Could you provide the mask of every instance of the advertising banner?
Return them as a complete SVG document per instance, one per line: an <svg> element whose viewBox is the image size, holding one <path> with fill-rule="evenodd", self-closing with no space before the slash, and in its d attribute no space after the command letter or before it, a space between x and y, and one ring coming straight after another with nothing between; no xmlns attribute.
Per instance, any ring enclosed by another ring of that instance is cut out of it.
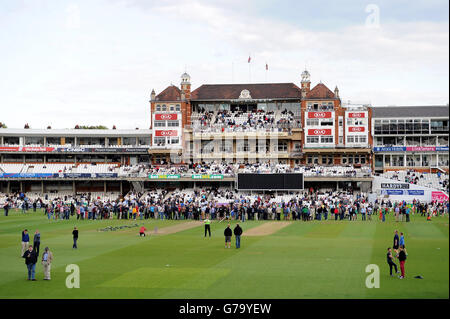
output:
<svg viewBox="0 0 450 319"><path fill-rule="evenodd" d="M428 147L422 146L419 146L415 147L406 147L406 150L409 151L414 151L418 152L425 151L436 151L436 147L432 146Z"/></svg>
<svg viewBox="0 0 450 319"><path fill-rule="evenodd" d="M95 177L99 178L103 178L106 177L111 178L118 177L118 174L116 173L95 173Z"/></svg>
<svg viewBox="0 0 450 319"><path fill-rule="evenodd" d="M168 136L177 136L177 130L155 130L155 136L161 137Z"/></svg>
<svg viewBox="0 0 450 319"><path fill-rule="evenodd" d="M55 151L55 148L53 147L26 147L19 146L15 147L0 147L0 152L51 152Z"/></svg>
<svg viewBox="0 0 450 319"><path fill-rule="evenodd" d="M443 192L439 191L432 191L432 201L436 201L441 203L442 202L447 201L449 198L449 196Z"/></svg>
<svg viewBox="0 0 450 319"><path fill-rule="evenodd" d="M148 147L125 148L120 147L98 148L84 147L64 148L60 147L62 148L56 148L57 152L74 153L80 152L81 153L85 152L96 153L145 153L148 151Z"/></svg>
<svg viewBox="0 0 450 319"><path fill-rule="evenodd" d="M332 129L308 129L308 135L332 135Z"/></svg>
<svg viewBox="0 0 450 319"><path fill-rule="evenodd" d="M402 190L385 190L384 192L388 195L403 195L404 193L404 191Z"/></svg>
<svg viewBox="0 0 450 319"><path fill-rule="evenodd" d="M351 112L353 113L348 113L348 117L351 118L365 118L365 113L363 112Z"/></svg>
<svg viewBox="0 0 450 319"><path fill-rule="evenodd" d="M374 147L374 152L399 152L406 151L406 147Z"/></svg>
<svg viewBox="0 0 450 319"><path fill-rule="evenodd" d="M161 175L160 175L153 174L148 176L150 180L151 179L179 179L180 177L180 175L179 174L175 174Z"/></svg>
<svg viewBox="0 0 450 319"><path fill-rule="evenodd" d="M411 184L405 183L381 183L381 188L392 189L409 189L410 185Z"/></svg>
<svg viewBox="0 0 450 319"><path fill-rule="evenodd" d="M424 194L424 190L407 190L407 194L410 195L423 196Z"/></svg>
<svg viewBox="0 0 450 319"><path fill-rule="evenodd" d="M324 118L332 118L332 112L308 112L308 118L319 118L317 119Z"/></svg>
<svg viewBox="0 0 450 319"><path fill-rule="evenodd" d="M155 114L155 120L177 120L177 114Z"/></svg>
<svg viewBox="0 0 450 319"><path fill-rule="evenodd" d="M48 178L53 177L56 175L57 177L57 174L49 173L1 173L0 176L2 178Z"/></svg>
<svg viewBox="0 0 450 319"><path fill-rule="evenodd" d="M358 127L353 126L349 127L349 132L365 132L365 127Z"/></svg>
<svg viewBox="0 0 450 319"><path fill-rule="evenodd" d="M192 177L190 178L195 179L223 179L224 177L223 175L219 174L204 174L206 175L198 174L194 174L190 176Z"/></svg>

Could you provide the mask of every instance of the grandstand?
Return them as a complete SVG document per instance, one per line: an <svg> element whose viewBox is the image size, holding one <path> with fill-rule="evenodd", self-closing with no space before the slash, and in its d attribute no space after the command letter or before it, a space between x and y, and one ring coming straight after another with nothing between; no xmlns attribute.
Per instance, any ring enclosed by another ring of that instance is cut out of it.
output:
<svg viewBox="0 0 450 319"><path fill-rule="evenodd" d="M42 196L49 198L87 193L110 199L133 191L143 197L186 196L191 197L199 192L209 196L212 188L218 200L226 200L235 196L271 196L271 200L286 200L295 194L271 189L255 192L235 191L238 174L302 174L304 189L297 189L297 194L307 191L381 193L373 179L378 176L396 183L407 183L448 194L448 106L412 107L375 107L365 104L342 104L337 86L332 92L323 82L311 87L310 74L305 70L301 75L300 86L293 83L229 84L208 84L191 91L190 75L182 74L180 86L170 85L158 94L153 90L150 97L150 130L30 129L0 129L0 192L25 192L34 198Z"/></svg>

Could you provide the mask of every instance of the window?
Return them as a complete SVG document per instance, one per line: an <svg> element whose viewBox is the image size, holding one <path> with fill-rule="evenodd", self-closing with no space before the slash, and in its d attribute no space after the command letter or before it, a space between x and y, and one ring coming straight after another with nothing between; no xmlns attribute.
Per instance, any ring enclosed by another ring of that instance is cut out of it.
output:
<svg viewBox="0 0 450 319"><path fill-rule="evenodd" d="M150 145L150 137L139 137L138 139L139 145Z"/></svg>
<svg viewBox="0 0 450 319"><path fill-rule="evenodd" d="M382 131L381 120L375 120L374 125L374 134L382 134Z"/></svg>
<svg viewBox="0 0 450 319"><path fill-rule="evenodd" d="M327 165L332 165L333 163L333 156L331 155L322 155L322 164Z"/></svg>
<svg viewBox="0 0 450 319"><path fill-rule="evenodd" d="M168 121L167 124L168 127L178 127L179 125L179 121Z"/></svg>
<svg viewBox="0 0 450 319"><path fill-rule="evenodd" d="M354 143L354 137L352 136L348 136L347 139L347 143Z"/></svg>
<svg viewBox="0 0 450 319"><path fill-rule="evenodd" d="M397 129L397 133L400 134L405 134L405 120L398 120Z"/></svg>
<svg viewBox="0 0 450 319"><path fill-rule="evenodd" d="M180 104L177 104L176 106L176 110L177 112L181 111L181 109Z"/></svg>
<svg viewBox="0 0 450 319"><path fill-rule="evenodd" d="M278 145L278 152L286 152L288 148L287 142L283 142L285 141L281 142Z"/></svg>
<svg viewBox="0 0 450 319"><path fill-rule="evenodd" d="M167 111L167 107L164 103L162 106L162 111L165 111L163 112Z"/></svg>
<svg viewBox="0 0 450 319"><path fill-rule="evenodd" d="M306 125L309 126L319 126L319 119L307 119L306 121Z"/></svg>
<svg viewBox="0 0 450 319"><path fill-rule="evenodd" d="M321 136L321 143L333 143L333 137L331 136Z"/></svg>
<svg viewBox="0 0 450 319"><path fill-rule="evenodd" d="M312 156L314 155L308 155L307 160L307 164L318 164L318 156L316 155Z"/></svg>
<svg viewBox="0 0 450 319"><path fill-rule="evenodd" d="M160 146L164 146L165 144L166 138L164 137L155 137L154 140L154 145Z"/></svg>
<svg viewBox="0 0 450 319"><path fill-rule="evenodd" d="M173 105L170 105L170 111L174 111L174 109L175 109Z"/></svg>
<svg viewBox="0 0 450 319"><path fill-rule="evenodd" d="M178 144L179 142L179 138L177 137L172 137L171 142L171 144Z"/></svg>
<svg viewBox="0 0 450 319"><path fill-rule="evenodd" d="M157 104L156 107L156 111L161 111L161 105Z"/></svg>
<svg viewBox="0 0 450 319"><path fill-rule="evenodd" d="M364 136L360 136L359 139L359 143L366 143L366 137Z"/></svg>
<svg viewBox="0 0 450 319"><path fill-rule="evenodd" d="M321 126L333 126L334 122L333 124L333 119L322 119L321 122Z"/></svg>
<svg viewBox="0 0 450 319"><path fill-rule="evenodd" d="M155 120L154 125L155 123L155 127L164 127L166 122L164 121L159 121Z"/></svg>
<svg viewBox="0 0 450 319"><path fill-rule="evenodd" d="M307 141L308 145L310 143L319 143L319 137L317 136L307 136Z"/></svg>
<svg viewBox="0 0 450 319"><path fill-rule="evenodd" d="M43 137L35 136L26 136L25 139L25 145L44 145L44 139Z"/></svg>

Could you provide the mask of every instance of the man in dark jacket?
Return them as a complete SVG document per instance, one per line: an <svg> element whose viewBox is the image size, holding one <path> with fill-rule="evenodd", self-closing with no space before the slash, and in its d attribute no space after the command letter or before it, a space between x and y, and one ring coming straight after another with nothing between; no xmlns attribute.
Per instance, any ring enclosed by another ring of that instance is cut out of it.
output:
<svg viewBox="0 0 450 319"><path fill-rule="evenodd" d="M390 276L394 276L393 273L393 268L395 268L395 273L397 273L399 272L397 268L397 266L394 261L394 258L392 254L392 250L389 246L387 254L387 262L390 268Z"/></svg>
<svg viewBox="0 0 450 319"><path fill-rule="evenodd" d="M231 248L231 243L232 231L230 227L230 224L228 224L228 225L224 232L225 240L225 248Z"/></svg>
<svg viewBox="0 0 450 319"><path fill-rule="evenodd" d="M401 274L402 275L398 277L402 280L405 276L405 264L407 257L406 249L405 249L403 245L399 247L399 252L397 256L397 257L400 263Z"/></svg>
<svg viewBox="0 0 450 319"><path fill-rule="evenodd" d="M72 233L73 237L73 248L77 249L75 248L77 248L78 232L77 227L74 227L74 229Z"/></svg>
<svg viewBox="0 0 450 319"><path fill-rule="evenodd" d="M39 231L37 229L36 231L33 240L33 246L35 251L37 255L38 256L39 256L39 252L40 242L41 236Z"/></svg>
<svg viewBox="0 0 450 319"><path fill-rule="evenodd" d="M35 276L35 268L37 260L37 255L35 251L33 250L33 246L31 245L30 244L28 250L24 253L22 257L25 258L25 264L27 265L28 273L28 280L36 281Z"/></svg>
<svg viewBox="0 0 450 319"><path fill-rule="evenodd" d="M238 225L240 224L236 224L236 226L233 231L236 239L236 248L240 248L240 238L243 232L242 228Z"/></svg>

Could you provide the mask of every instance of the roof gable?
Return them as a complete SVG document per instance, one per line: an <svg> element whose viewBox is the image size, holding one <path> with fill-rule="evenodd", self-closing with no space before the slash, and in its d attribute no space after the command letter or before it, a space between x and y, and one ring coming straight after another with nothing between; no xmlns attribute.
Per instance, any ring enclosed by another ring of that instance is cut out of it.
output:
<svg viewBox="0 0 450 319"><path fill-rule="evenodd" d="M206 84L201 86L192 92L191 99L194 100L230 100L239 99L243 90L248 90L252 99L273 99L294 98L301 99L301 89L293 83L263 83L261 84Z"/></svg>
<svg viewBox="0 0 450 319"><path fill-rule="evenodd" d="M322 83L319 83L312 89L306 94L306 98L309 99L333 99L335 98L335 94L327 87Z"/></svg>
<svg viewBox="0 0 450 319"><path fill-rule="evenodd" d="M168 87L156 96L156 101L180 101L181 95L181 90L177 87L173 85L172 85Z"/></svg>

